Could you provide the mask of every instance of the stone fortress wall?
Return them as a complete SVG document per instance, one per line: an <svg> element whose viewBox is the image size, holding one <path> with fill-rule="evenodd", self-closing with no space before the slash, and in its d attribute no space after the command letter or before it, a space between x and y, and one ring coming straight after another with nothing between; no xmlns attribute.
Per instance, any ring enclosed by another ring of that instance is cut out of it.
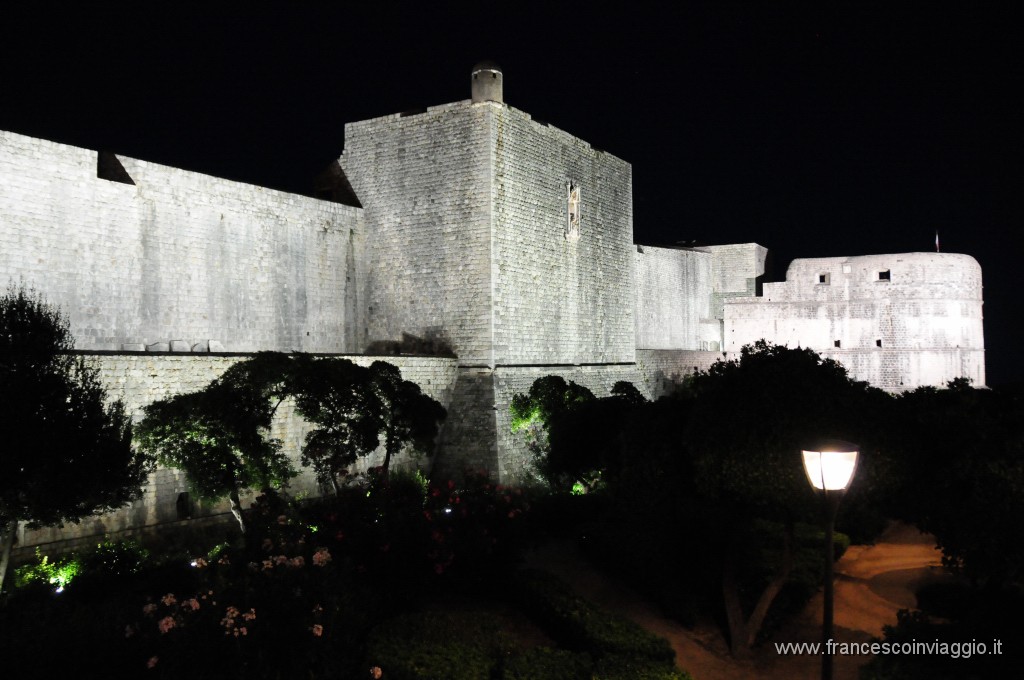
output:
<svg viewBox="0 0 1024 680"><path fill-rule="evenodd" d="M345 151L332 168L330 201L300 196L9 133L0 133L0 284L24 282L67 313L79 349L94 353L112 397L123 398L135 413L150 401L202 387L239 358L217 352L290 351L355 354L368 363L378 351L449 409L434 465L441 474L456 474L468 464L508 482L530 475L525 444L509 432L511 397L545 374L559 374L605 396L617 380L628 380L652 399L672 391L687 376L759 339L812 347L847 364L854 376L894 391L918 384L941 384L962 374L984 384L980 270L969 256L917 254L794 261L785 282L763 284L768 250L754 243L685 248L634 245L630 164L503 103L500 71L489 65L473 70L473 99L347 124ZM179 516L184 481L173 471L159 470L135 507L82 524L77 536L168 522ZM285 405L273 432L296 457L306 428ZM48 530L23 536L23 546L64 536ZM406 356L427 349L439 357ZM295 488L313 489L308 475ZM871 280L889 270L888 281Z"/></svg>
<svg viewBox="0 0 1024 680"><path fill-rule="evenodd" d="M854 378L894 392L926 385L943 385L956 377L966 377L979 387L985 384L981 267L971 256L946 253L908 253L904 254L793 260L782 283L765 283L763 297L732 299L725 306L725 349L731 353L756 340L764 337L782 345L807 347L842 363Z"/></svg>
<svg viewBox="0 0 1024 680"><path fill-rule="evenodd" d="M508 106L485 103L493 118L493 222L492 270L493 282L494 363L498 366L633 363L635 350L633 285L632 172L627 163L525 113ZM573 185L580 193L578 233L568 234L567 185Z"/></svg>
<svg viewBox="0 0 1024 680"><path fill-rule="evenodd" d="M176 395L202 389L234 364L247 358L247 354L229 354L111 352L86 354L88 362L97 369L109 395L122 399L128 412L137 420L141 417L142 408L150 403ZM227 501L205 505L188 500L188 482L180 471L160 467L155 471L144 488L142 498L123 509L82 520L79 524L59 528L51 527L32 530L20 527L18 544L20 553L30 552L33 546L56 543L67 549L96 542L91 537L123 532L142 527L159 527L185 520L220 515L228 512ZM289 484L289 493L319 495L321 491L312 472L301 466L300 451L309 427L296 413L289 399L278 407L270 436L279 439L300 475ZM455 359L441 357L385 357L388 361L398 366L404 378L419 384L424 392L446 405L450 402L456 369ZM349 354L348 359L367 367L380 357ZM374 461L362 460L353 471L362 473ZM400 466L409 463L408 459L400 458L395 463ZM429 467L431 461L416 461Z"/></svg>
<svg viewBox="0 0 1024 680"><path fill-rule="evenodd" d="M36 288L68 315L78 349L168 349L238 351L355 351L353 333L359 325L358 291L362 277L363 217L358 209L159 165L0 131L0 215L3 241L0 250L0 283L20 280Z"/></svg>
<svg viewBox="0 0 1024 680"><path fill-rule="evenodd" d="M365 341L400 340L403 333L447 345L463 364L489 364L492 344L490 243L492 228L491 222L489 109L460 102L408 114L397 114L345 125L346 149L338 162L362 206L370 242L368 249Z"/></svg>

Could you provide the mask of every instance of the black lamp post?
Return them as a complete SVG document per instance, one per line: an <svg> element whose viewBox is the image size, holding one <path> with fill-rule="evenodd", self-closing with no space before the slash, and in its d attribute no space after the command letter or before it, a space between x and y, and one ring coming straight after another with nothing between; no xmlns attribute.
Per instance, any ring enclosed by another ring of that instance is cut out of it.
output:
<svg viewBox="0 0 1024 680"><path fill-rule="evenodd" d="M833 656L832 652L834 592L833 575L834 550L833 543L834 525L839 503L854 474L859 451L858 445L839 440L826 440L815 445L814 450L802 450L804 468L810 484L822 494L825 522L825 554L824 599L822 642L822 680L833 680Z"/></svg>

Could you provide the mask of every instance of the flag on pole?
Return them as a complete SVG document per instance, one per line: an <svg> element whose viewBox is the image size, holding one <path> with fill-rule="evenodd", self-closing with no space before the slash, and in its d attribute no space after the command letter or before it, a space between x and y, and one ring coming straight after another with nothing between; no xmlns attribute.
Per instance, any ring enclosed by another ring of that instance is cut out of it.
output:
<svg viewBox="0 0 1024 680"><path fill-rule="evenodd" d="M940 249L940 243L938 231L936 229L935 236L935 246L936 252L941 252Z"/></svg>

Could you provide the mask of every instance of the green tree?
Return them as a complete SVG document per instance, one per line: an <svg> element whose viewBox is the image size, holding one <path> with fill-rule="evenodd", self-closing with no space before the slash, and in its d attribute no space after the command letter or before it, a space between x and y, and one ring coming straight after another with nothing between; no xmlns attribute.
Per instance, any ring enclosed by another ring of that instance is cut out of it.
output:
<svg viewBox="0 0 1024 680"><path fill-rule="evenodd" d="M243 534L247 532L240 501L240 493L254 488L269 492L283 485L296 474L286 455L281 451L281 442L268 436L274 415L282 400L288 396L286 383L291 359L279 353L266 352L232 366L222 376L200 391L177 395L145 406L143 419L136 428L136 440L141 448L155 456L161 464L183 470L195 495L204 500L229 499L231 510Z"/></svg>
<svg viewBox="0 0 1024 680"><path fill-rule="evenodd" d="M575 489L583 488L589 492L617 477L625 463L623 454L628 448L625 438L630 423L647 400L630 382L620 381L614 385L609 397L594 399L579 399L570 408L552 415L547 428L549 449L540 466L545 477L555 489L571 486Z"/></svg>
<svg viewBox="0 0 1024 680"><path fill-rule="evenodd" d="M1024 396L1019 391L974 389L966 379L951 381L946 389L926 387L901 395L896 402L900 427L895 430L897 444L891 462L897 484L889 504L894 514L935 536L946 564L995 590L1018 581L1024 571L1024 529L1018 519L1024 515Z"/></svg>
<svg viewBox="0 0 1024 680"><path fill-rule="evenodd" d="M585 404L595 400L593 393L585 387L556 375L548 375L535 380L526 394L514 394L511 403L511 428L513 432L522 433L526 441L527 447L534 457L534 464L542 477L557 488L563 480L560 466L551 467L549 454L551 450L550 437L552 428L556 420L568 413L575 411Z"/></svg>
<svg viewBox="0 0 1024 680"><path fill-rule="evenodd" d="M337 495L339 491L338 476L360 457L366 456L378 449L383 417L383 404L374 388L373 377L369 369L342 358L316 358L300 355L293 360L290 393L294 396L298 413L315 427L306 436L302 454L303 465L311 466L322 485L330 484Z"/></svg>
<svg viewBox="0 0 1024 680"><path fill-rule="evenodd" d="M446 411L442 405L421 391L420 387L411 381L403 380L399 369L391 363L376 360L369 368L374 390L381 407L378 416L385 449L385 456L383 464L383 478L387 483L391 459L406 446L410 447L414 453L432 455L440 425L446 416Z"/></svg>
<svg viewBox="0 0 1024 680"><path fill-rule="evenodd" d="M88 515L116 509L139 497L152 466L152 458L132 448L130 419L119 400L109 401L95 369L71 352L74 342L68 323L59 311L30 291L12 286L0 299L0 530L3 534L0 558L0 588L3 582L19 520L35 527L78 521Z"/></svg>
<svg viewBox="0 0 1024 680"><path fill-rule="evenodd" d="M791 349L762 342L742 348L739 361L717 363L706 372L695 375L691 384L693 400L685 435L687 454L692 457L693 491L705 520L718 526L718 549L722 567L722 590L733 653L743 657L755 641L771 605L787 581L793 565L794 524L799 518L819 524L820 506L807 481L798 451L824 436L861 443L861 471L868 475L876 449L870 433L877 420L869 414L889 399L886 394L850 379L842 366L807 349ZM778 568L747 613L742 595L741 569L750 556L743 551L760 520L779 522L783 527L783 543Z"/></svg>

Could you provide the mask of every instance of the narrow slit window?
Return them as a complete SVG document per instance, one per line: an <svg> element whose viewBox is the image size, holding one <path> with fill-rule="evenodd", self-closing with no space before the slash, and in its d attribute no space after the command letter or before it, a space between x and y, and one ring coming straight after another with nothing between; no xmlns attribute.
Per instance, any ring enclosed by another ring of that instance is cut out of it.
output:
<svg viewBox="0 0 1024 680"><path fill-rule="evenodd" d="M578 184L570 181L566 184L567 194L567 222L565 236L566 240L571 241L577 241L580 236L580 211L581 205L580 188Z"/></svg>
<svg viewBox="0 0 1024 680"><path fill-rule="evenodd" d="M876 339L875 343L876 347L882 347L882 340L880 339Z"/></svg>
<svg viewBox="0 0 1024 680"><path fill-rule="evenodd" d="M830 273L822 273L818 275L818 283L826 285L830 284Z"/></svg>
<svg viewBox="0 0 1024 680"><path fill-rule="evenodd" d="M834 341L834 347L837 348L841 348L841 341L837 339L837 340Z"/></svg>
<svg viewBox="0 0 1024 680"><path fill-rule="evenodd" d="M878 281L891 281L891 275L890 270L883 270L878 272Z"/></svg>

